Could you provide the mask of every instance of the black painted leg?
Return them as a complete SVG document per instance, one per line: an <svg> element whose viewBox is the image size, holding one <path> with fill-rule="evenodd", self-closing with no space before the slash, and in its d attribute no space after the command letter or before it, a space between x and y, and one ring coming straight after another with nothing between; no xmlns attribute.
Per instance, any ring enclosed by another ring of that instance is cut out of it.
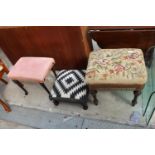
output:
<svg viewBox="0 0 155 155"><path fill-rule="evenodd" d="M58 106L59 104L60 103L56 100L53 100L54 105Z"/></svg>
<svg viewBox="0 0 155 155"><path fill-rule="evenodd" d="M132 101L132 106L135 106L137 103L138 96L141 94L141 91L136 90L135 92L134 90L134 99Z"/></svg>
<svg viewBox="0 0 155 155"><path fill-rule="evenodd" d="M53 73L54 73L55 77L57 77L56 73L54 69L52 69Z"/></svg>
<svg viewBox="0 0 155 155"><path fill-rule="evenodd" d="M82 103L83 109L86 110L88 109L88 107L87 103Z"/></svg>
<svg viewBox="0 0 155 155"><path fill-rule="evenodd" d="M91 94L92 94L94 100L93 101L95 105L98 105L97 92L97 90L91 90Z"/></svg>
<svg viewBox="0 0 155 155"><path fill-rule="evenodd" d="M28 91L25 89L23 84L17 80L13 80L13 82L19 86L25 93L25 95L28 95Z"/></svg>
<svg viewBox="0 0 155 155"><path fill-rule="evenodd" d="M52 100L52 96L50 92L44 83L40 83L40 84L48 94L49 95L49 99Z"/></svg>

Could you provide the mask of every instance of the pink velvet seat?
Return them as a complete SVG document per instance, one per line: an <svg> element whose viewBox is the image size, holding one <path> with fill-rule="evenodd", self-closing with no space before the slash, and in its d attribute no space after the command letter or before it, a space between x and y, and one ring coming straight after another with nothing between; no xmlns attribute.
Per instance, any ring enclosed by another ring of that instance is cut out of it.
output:
<svg viewBox="0 0 155 155"><path fill-rule="evenodd" d="M21 57L11 69L8 75L9 78L13 80L26 81L30 82L34 82L43 83L45 78L54 65L55 64L55 60L53 58L41 57Z"/></svg>

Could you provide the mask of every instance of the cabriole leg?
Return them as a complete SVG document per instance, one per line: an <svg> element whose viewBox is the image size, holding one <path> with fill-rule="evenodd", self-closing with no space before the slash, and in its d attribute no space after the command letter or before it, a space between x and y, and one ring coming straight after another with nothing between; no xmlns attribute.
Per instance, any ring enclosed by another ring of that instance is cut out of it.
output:
<svg viewBox="0 0 155 155"><path fill-rule="evenodd" d="M49 99L52 100L52 96L50 92L44 83L40 83L40 84L48 94L49 95Z"/></svg>
<svg viewBox="0 0 155 155"><path fill-rule="evenodd" d="M98 105L97 92L97 90L91 90L91 94L92 94L94 100L93 101L95 105Z"/></svg>
<svg viewBox="0 0 155 155"><path fill-rule="evenodd" d="M28 91L25 89L23 84L17 80L13 80L13 82L19 86L25 93L25 95L28 95Z"/></svg>
<svg viewBox="0 0 155 155"><path fill-rule="evenodd" d="M6 112L11 112L11 110L9 106L0 99L0 103L3 107Z"/></svg>
<svg viewBox="0 0 155 155"><path fill-rule="evenodd" d="M142 93L141 92L140 90L137 90L133 92L134 94L134 99L132 101L132 106L135 106L137 103L138 96Z"/></svg>

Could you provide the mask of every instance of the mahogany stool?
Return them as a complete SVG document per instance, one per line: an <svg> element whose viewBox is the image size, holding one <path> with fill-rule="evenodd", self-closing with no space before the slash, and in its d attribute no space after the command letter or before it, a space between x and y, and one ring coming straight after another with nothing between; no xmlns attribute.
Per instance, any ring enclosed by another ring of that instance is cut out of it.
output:
<svg viewBox="0 0 155 155"><path fill-rule="evenodd" d="M43 57L21 57L11 69L8 75L8 78L12 79L25 93L26 96L28 93L28 92L24 87L23 83L20 83L23 81L28 82L32 82L39 83L45 90L48 94L51 101L52 99L52 97L50 92L44 83L44 81L50 70L54 68L53 67L55 63L55 61L53 58ZM54 70L53 70L54 74L55 74Z"/></svg>

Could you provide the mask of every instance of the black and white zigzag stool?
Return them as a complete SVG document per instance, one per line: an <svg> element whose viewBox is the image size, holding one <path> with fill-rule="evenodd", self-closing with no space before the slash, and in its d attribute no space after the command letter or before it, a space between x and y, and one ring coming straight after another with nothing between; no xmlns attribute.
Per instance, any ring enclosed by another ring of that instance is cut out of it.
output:
<svg viewBox="0 0 155 155"><path fill-rule="evenodd" d="M85 72L81 70L61 70L57 75L53 87L51 91L51 93L53 100L54 104L57 105L60 103L58 102L67 102L71 103L75 102L76 103L80 103L83 107L84 110L87 110L88 108L87 102L88 98L89 90L87 85L84 80L85 74Z"/></svg>

